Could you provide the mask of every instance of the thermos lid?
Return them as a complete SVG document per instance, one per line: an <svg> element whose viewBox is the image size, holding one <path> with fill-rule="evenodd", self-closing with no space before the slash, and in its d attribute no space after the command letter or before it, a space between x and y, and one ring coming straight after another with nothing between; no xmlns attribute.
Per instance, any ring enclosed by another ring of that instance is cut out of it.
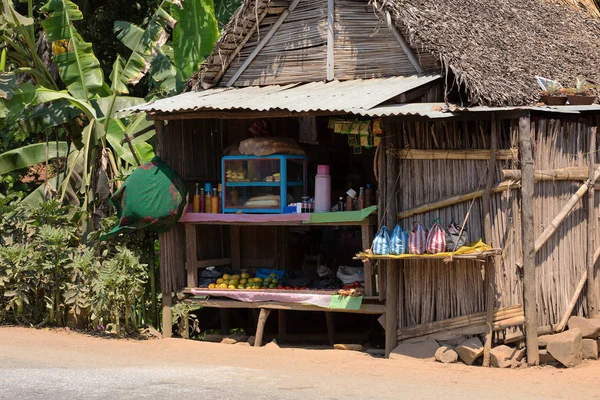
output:
<svg viewBox="0 0 600 400"><path fill-rule="evenodd" d="M355 198L357 194L357 192L351 188L345 193L349 196L353 198Z"/></svg>
<svg viewBox="0 0 600 400"><path fill-rule="evenodd" d="M329 174L329 165L318 165L317 170L317 174Z"/></svg>

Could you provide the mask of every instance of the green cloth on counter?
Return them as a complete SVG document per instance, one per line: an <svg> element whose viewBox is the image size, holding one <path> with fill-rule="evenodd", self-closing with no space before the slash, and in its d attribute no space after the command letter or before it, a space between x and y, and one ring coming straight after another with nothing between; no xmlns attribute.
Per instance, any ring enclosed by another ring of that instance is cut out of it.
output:
<svg viewBox="0 0 600 400"><path fill-rule="evenodd" d="M311 213L310 216L310 220L304 222L305 224L324 223L358 222L362 221L366 218L371 214L377 210L377 206L375 205L364 209L356 211L333 212Z"/></svg>
<svg viewBox="0 0 600 400"><path fill-rule="evenodd" d="M362 304L363 296L356 297L350 296L332 295L329 306L330 309L338 309L355 310L359 310Z"/></svg>

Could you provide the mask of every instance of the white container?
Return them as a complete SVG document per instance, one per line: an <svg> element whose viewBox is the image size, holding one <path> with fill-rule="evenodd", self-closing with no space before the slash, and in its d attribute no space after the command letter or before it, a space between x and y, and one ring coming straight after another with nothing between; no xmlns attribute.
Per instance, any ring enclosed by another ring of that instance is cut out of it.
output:
<svg viewBox="0 0 600 400"><path fill-rule="evenodd" d="M315 178L315 212L329 212L331 208L331 178L329 174L329 165L318 165L317 174Z"/></svg>

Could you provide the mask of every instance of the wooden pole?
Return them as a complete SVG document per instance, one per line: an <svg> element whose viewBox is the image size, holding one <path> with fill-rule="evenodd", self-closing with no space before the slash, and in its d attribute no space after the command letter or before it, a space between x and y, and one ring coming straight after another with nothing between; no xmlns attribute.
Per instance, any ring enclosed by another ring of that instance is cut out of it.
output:
<svg viewBox="0 0 600 400"><path fill-rule="evenodd" d="M588 318L595 318L598 314L597 305L598 297L596 282L595 262L594 257L595 246L596 224L597 223L595 209L595 189L592 183L595 182L594 178L596 162L596 146L597 134L596 119L593 117L593 126L590 126L589 151L588 161L589 165L589 179L587 217L587 294Z"/></svg>
<svg viewBox="0 0 600 400"><path fill-rule="evenodd" d="M493 329L494 309L496 292L495 281L495 260L492 258L487 258L485 275L486 291L486 331L484 347L483 367L490 367L490 353L492 345L493 335ZM490 194L494 181L496 170L497 131L496 117L492 113L491 128L491 157L488 166L488 173L486 185L482 200L482 207L484 218L484 228L485 242L493 247L492 238L493 234L491 213L490 210Z"/></svg>
<svg viewBox="0 0 600 400"><path fill-rule="evenodd" d="M260 308L260 312L256 331L254 347L261 347L262 345L263 338L265 325L268 317L270 315L271 309Z"/></svg>
<svg viewBox="0 0 600 400"><path fill-rule="evenodd" d="M588 179L589 177L588 167L564 167L566 168L561 168L549 170L536 170L534 173L535 177L535 181L546 181L565 180L584 181ZM502 170L502 180L508 180L517 181L521 179L521 174L520 170Z"/></svg>
<svg viewBox="0 0 600 400"><path fill-rule="evenodd" d="M331 81L335 79L334 56L334 23L335 5L334 0L328 0L327 5L327 62L326 71L327 81Z"/></svg>
<svg viewBox="0 0 600 400"><path fill-rule="evenodd" d="M171 293L162 293L162 338L168 338L172 337L172 317L171 310L172 300Z"/></svg>
<svg viewBox="0 0 600 400"><path fill-rule="evenodd" d="M381 140L378 150L379 159L378 172L379 179L378 184L379 192L377 225L376 230L381 225L385 223L385 208L387 197L386 189L387 175L387 160L388 158L386 148L387 140L384 136ZM386 297L386 288L385 284L386 274L386 261L377 261L377 281L379 301L384 301Z"/></svg>
<svg viewBox="0 0 600 400"><path fill-rule="evenodd" d="M523 289L525 320L525 329L527 353L527 362L529 366L539 365L539 351L537 337L536 285L535 267L536 269L534 238L534 164L532 150L530 116L519 117L519 140L521 160L522 181L521 196L521 218L523 262Z"/></svg>
<svg viewBox="0 0 600 400"><path fill-rule="evenodd" d="M399 283L399 270L400 266L398 261L388 260L386 270L386 287L385 338L385 354L387 358L391 352L397 345L397 337L396 333L398 326L399 317L398 313ZM391 157L387 157L386 189L385 216L385 223L390 231L393 230L397 222L396 191L396 185L398 178L398 159ZM386 141L386 148L396 148L397 138L394 136L389 136Z"/></svg>

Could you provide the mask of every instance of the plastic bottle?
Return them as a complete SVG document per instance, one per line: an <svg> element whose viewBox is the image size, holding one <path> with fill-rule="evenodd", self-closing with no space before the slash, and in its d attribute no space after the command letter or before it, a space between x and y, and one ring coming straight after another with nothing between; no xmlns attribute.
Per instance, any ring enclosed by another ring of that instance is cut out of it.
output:
<svg viewBox="0 0 600 400"><path fill-rule="evenodd" d="M331 205L331 178L329 174L329 165L318 165L317 172L315 179L315 205L314 212L326 212L330 211Z"/></svg>
<svg viewBox="0 0 600 400"><path fill-rule="evenodd" d="M200 213L205 213L205 193L203 188L201 188L200 191Z"/></svg>
<svg viewBox="0 0 600 400"><path fill-rule="evenodd" d="M220 182L218 185L218 213L222 213L222 185Z"/></svg>
<svg viewBox="0 0 600 400"><path fill-rule="evenodd" d="M213 188L212 192L211 205L211 212L214 213L218 213L219 207L218 202L219 198L218 194L218 190L217 188Z"/></svg>
<svg viewBox="0 0 600 400"><path fill-rule="evenodd" d="M344 202L343 197L339 197L338 204L338 211L344 211Z"/></svg>
<svg viewBox="0 0 600 400"><path fill-rule="evenodd" d="M347 193L346 204L345 210L348 211L354 211L355 207L355 198L357 194L353 189L349 189L346 193Z"/></svg>
<svg viewBox="0 0 600 400"><path fill-rule="evenodd" d="M373 205L373 191L370 183L366 185L365 194L365 207L369 207Z"/></svg>
<svg viewBox="0 0 600 400"><path fill-rule="evenodd" d="M357 202L357 210L361 210L365 208L365 191L364 187L360 187Z"/></svg>
<svg viewBox="0 0 600 400"><path fill-rule="evenodd" d="M194 213L198 213L201 212L200 209L200 200L199 183L196 183L195 186L195 193L193 197L193 211Z"/></svg>
<svg viewBox="0 0 600 400"><path fill-rule="evenodd" d="M212 194L211 196L212 190L212 184L208 182L207 182L204 187L205 191L205 213L212 213Z"/></svg>

